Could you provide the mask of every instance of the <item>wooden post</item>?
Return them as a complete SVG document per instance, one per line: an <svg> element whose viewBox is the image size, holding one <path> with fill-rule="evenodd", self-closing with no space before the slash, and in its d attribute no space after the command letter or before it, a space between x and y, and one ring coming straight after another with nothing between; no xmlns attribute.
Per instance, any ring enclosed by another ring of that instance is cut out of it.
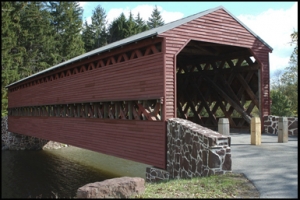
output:
<svg viewBox="0 0 300 200"><path fill-rule="evenodd" d="M58 105L57 107L56 105L57 112L56 110L57 116L58 117L60 117L61 113L61 109L62 107L61 106L63 105Z"/></svg>
<svg viewBox="0 0 300 200"><path fill-rule="evenodd" d="M115 119L119 119L119 109L120 107L118 102L116 102L115 105Z"/></svg>
<svg viewBox="0 0 300 200"><path fill-rule="evenodd" d="M80 117L81 115L81 104L77 104L77 117Z"/></svg>
<svg viewBox="0 0 300 200"><path fill-rule="evenodd" d="M48 105L48 116L51 117L52 116L52 112L51 105Z"/></svg>
<svg viewBox="0 0 300 200"><path fill-rule="evenodd" d="M104 119L107 119L108 115L108 104L106 103L104 103Z"/></svg>
<svg viewBox="0 0 300 200"><path fill-rule="evenodd" d="M89 117L88 114L89 114L88 107L88 103L85 103L84 106L84 116L85 118Z"/></svg>
<svg viewBox="0 0 300 200"><path fill-rule="evenodd" d="M98 118L98 112L99 104L98 103L94 103L93 106L94 111L93 112L94 115L93 116L94 118Z"/></svg>
<svg viewBox="0 0 300 200"><path fill-rule="evenodd" d="M132 118L132 112L133 106L132 105L132 101L129 101L128 104L128 114L129 120L132 120L133 116Z"/></svg>
<svg viewBox="0 0 300 200"><path fill-rule="evenodd" d="M68 105L64 104L65 105L61 105L63 106L62 117L66 117L66 110Z"/></svg>
<svg viewBox="0 0 300 200"><path fill-rule="evenodd" d="M288 121L286 117L280 117L278 123L278 143L284 143L288 142Z"/></svg>
<svg viewBox="0 0 300 200"><path fill-rule="evenodd" d="M252 117L251 122L251 129L250 127L251 133L251 145L261 145L261 122L259 117Z"/></svg>

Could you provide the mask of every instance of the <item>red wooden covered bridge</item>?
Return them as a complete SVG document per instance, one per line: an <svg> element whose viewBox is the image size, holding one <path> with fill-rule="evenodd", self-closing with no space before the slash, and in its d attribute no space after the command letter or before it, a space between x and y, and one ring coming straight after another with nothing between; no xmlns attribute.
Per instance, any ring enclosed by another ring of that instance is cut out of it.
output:
<svg viewBox="0 0 300 200"><path fill-rule="evenodd" d="M7 86L9 92L8 97L8 123L9 131L64 143L91 150L148 164L162 169L166 169L166 123L168 119L176 117L190 120L205 127L216 128L220 117L228 117L231 128L248 128L253 109L257 109L263 126L263 116L270 115L269 54L273 49L222 6L221 6L164 25L107 45L64 62L11 84Z"/></svg>

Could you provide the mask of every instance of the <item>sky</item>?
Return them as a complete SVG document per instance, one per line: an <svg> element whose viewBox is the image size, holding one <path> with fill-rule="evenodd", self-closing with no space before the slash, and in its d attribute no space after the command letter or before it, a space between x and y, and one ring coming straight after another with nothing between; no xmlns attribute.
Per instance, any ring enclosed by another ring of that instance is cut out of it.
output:
<svg viewBox="0 0 300 200"><path fill-rule="evenodd" d="M234 2L217 2L213 1L209 2L187 1L182 2L178 1L171 2L167 1L143 1L139 2L111 1L107 1L89 2L88 1L79 3L83 10L83 20L91 24L91 17L94 9L99 5L104 9L107 15L107 24L111 23L116 18L123 12L128 18L130 10L135 18L139 12L142 18L146 21L148 20L155 6L157 6L165 23L168 23L215 7L222 6L233 15L237 18L273 48L273 50L270 54L270 71L271 77L280 70L282 70L289 65L289 59L295 47L290 44L291 40L290 34L295 30L298 31L298 2L294 1L270 2L271 1L261 2Z"/></svg>

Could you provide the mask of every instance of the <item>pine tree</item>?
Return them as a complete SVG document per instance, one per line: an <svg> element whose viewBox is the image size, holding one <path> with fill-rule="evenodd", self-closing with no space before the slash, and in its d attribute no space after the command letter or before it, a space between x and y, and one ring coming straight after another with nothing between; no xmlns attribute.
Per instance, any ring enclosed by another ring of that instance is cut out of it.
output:
<svg viewBox="0 0 300 200"><path fill-rule="evenodd" d="M136 16L135 22L137 26L137 33L143 32L149 29L149 28L142 18L140 17L140 13L138 13L137 18Z"/></svg>
<svg viewBox="0 0 300 200"><path fill-rule="evenodd" d="M82 54L85 52L84 48L84 44L80 33L82 29L82 10L77 2L58 1L50 1L48 4L48 8L50 12L51 16L51 23L54 37L55 41L55 51L52 52L55 64L68 60L74 57Z"/></svg>
<svg viewBox="0 0 300 200"><path fill-rule="evenodd" d="M27 2L3 1L1 1L1 15L2 19L1 28L1 83L2 107L2 116L7 115L8 99L6 86L16 81L20 78L18 71L20 66L22 66L22 56L25 50L25 49L21 47L18 43L18 38L21 32L20 19L20 13L24 8Z"/></svg>
<svg viewBox="0 0 300 200"><path fill-rule="evenodd" d="M91 19L92 19L91 30L93 31L94 35L95 42L94 45L94 49L101 47L107 44L107 35L105 26L107 22L106 17L106 13L104 9L99 5L98 5L93 12Z"/></svg>
<svg viewBox="0 0 300 200"><path fill-rule="evenodd" d="M160 14L160 10L159 12L157 7L156 5L152 12L151 17L149 17L147 24L149 28L150 29L158 27L164 25L164 22Z"/></svg>
<svg viewBox="0 0 300 200"><path fill-rule="evenodd" d="M137 32L137 25L134 19L132 12L130 11L128 20L126 22L126 32L125 37L127 37L137 34L138 30Z"/></svg>
<svg viewBox="0 0 300 200"><path fill-rule="evenodd" d="M88 52L94 49L95 45L95 39L94 32L93 32L91 27L87 22L86 20L83 27L82 35L82 39L84 43L84 47L86 52Z"/></svg>
<svg viewBox="0 0 300 200"><path fill-rule="evenodd" d="M127 30L127 21L125 16L124 13L120 13L122 14L110 24L109 29L109 38L108 42L111 43L125 38L128 31Z"/></svg>
<svg viewBox="0 0 300 200"><path fill-rule="evenodd" d="M30 75L52 66L51 50L52 51L54 50L53 45L54 42L51 34L51 30L49 18L50 17L49 13L44 9L45 7L42 2L29 2L26 7L21 14L21 18L20 22L22 30L22 35L18 38L21 46L22 46L26 49L26 53L23 56L23 64L20 69L20 73L21 77L26 77Z"/></svg>

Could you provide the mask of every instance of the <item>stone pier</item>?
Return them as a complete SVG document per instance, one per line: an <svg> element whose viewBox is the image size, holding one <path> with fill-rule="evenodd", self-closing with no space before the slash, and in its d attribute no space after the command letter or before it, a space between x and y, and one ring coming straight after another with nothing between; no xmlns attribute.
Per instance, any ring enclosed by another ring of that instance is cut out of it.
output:
<svg viewBox="0 0 300 200"><path fill-rule="evenodd" d="M268 133L276 135L278 134L278 128L279 116L270 115L268 116L264 116L264 130L267 134ZM298 136L298 118L296 117L287 117L288 123L288 135L291 136Z"/></svg>

